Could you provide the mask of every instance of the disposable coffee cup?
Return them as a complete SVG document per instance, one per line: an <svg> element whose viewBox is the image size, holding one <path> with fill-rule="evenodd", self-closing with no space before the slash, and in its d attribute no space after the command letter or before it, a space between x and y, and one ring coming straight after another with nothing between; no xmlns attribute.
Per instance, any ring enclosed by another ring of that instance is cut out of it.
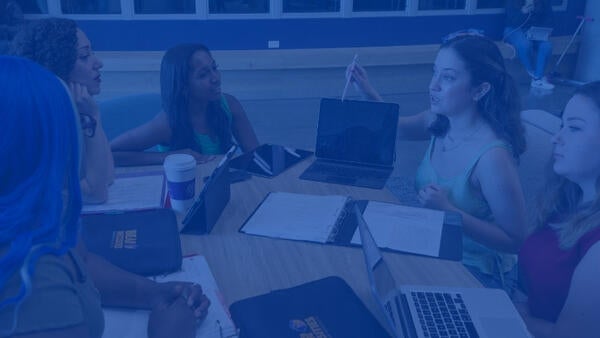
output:
<svg viewBox="0 0 600 338"><path fill-rule="evenodd" d="M185 154L172 154L165 158L163 165L166 177L171 206L174 211L184 214L193 204L195 195L196 161L193 156Z"/></svg>

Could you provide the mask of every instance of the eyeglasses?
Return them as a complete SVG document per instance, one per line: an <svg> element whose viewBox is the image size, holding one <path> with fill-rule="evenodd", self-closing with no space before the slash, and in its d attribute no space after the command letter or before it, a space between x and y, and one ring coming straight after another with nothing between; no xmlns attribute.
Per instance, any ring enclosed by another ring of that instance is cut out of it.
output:
<svg viewBox="0 0 600 338"><path fill-rule="evenodd" d="M470 36L485 37L484 32L483 30L478 29L474 29L470 29L460 30L449 34L443 37L442 39L442 43L445 43L456 38L464 36Z"/></svg>
<svg viewBox="0 0 600 338"><path fill-rule="evenodd" d="M80 123L83 134L88 137L92 138L95 134L97 123L96 119L90 115L85 113L81 113L79 114L80 118Z"/></svg>

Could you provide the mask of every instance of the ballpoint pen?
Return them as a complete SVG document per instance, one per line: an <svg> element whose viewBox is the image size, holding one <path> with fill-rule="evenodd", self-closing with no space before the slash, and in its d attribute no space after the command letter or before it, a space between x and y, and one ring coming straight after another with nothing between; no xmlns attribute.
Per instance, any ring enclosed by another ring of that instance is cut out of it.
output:
<svg viewBox="0 0 600 338"><path fill-rule="evenodd" d="M350 83L352 76L352 74L348 74L347 77L345 85L343 91L341 99L341 101L344 101L347 91L349 83ZM358 59L358 55L356 53L350 66L351 71L354 67Z"/></svg>

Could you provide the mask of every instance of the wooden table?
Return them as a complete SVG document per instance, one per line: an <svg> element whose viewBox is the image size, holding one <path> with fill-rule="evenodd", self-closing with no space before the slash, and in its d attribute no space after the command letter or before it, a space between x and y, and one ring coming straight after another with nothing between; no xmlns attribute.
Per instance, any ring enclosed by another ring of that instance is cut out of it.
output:
<svg viewBox="0 0 600 338"><path fill-rule="evenodd" d="M181 235L184 254L201 254L206 258L228 305L238 300L333 275L342 277L352 288L376 317L383 322L383 315L371 294L362 251L358 248L266 238L238 233L240 227L269 192L279 191L316 194L336 194L350 196L355 199L365 199L390 202L397 202L394 196L386 189L378 190L302 180L297 178L308 166L313 159L308 159L289 169L277 177L271 179L252 176L249 180L231 185L231 199L210 235ZM399 284L412 284L480 287L481 285L460 263L399 253L384 253L385 258ZM215 160L198 166L197 192L201 190L204 176L208 176L219 161ZM148 170L137 168L119 168L119 171ZM161 167L151 167L155 170Z"/></svg>

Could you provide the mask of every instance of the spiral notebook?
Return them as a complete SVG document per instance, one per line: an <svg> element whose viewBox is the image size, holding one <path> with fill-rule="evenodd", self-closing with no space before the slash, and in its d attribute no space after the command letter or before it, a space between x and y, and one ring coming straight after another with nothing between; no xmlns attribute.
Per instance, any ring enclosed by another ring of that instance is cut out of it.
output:
<svg viewBox="0 0 600 338"><path fill-rule="evenodd" d="M361 245L357 229L358 225L355 217L348 217L353 211L353 204L357 205L359 210L371 228L378 246L384 249L454 260L462 260L462 221L460 214L443 212L429 209L410 207L390 203L361 200L353 200L347 196L337 195L317 195L280 192L269 193L240 229L240 232L253 235L293 240L342 245Z"/></svg>

